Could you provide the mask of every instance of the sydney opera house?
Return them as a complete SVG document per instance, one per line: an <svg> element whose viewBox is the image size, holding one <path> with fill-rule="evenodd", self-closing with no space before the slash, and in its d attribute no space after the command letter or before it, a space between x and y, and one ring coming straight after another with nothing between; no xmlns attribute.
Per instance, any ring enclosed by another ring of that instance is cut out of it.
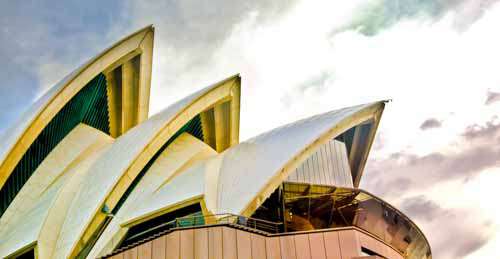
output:
<svg viewBox="0 0 500 259"><path fill-rule="evenodd" d="M0 139L0 258L100 258L251 259L355 258L432 259L429 243L417 225L395 207L359 187L365 164L386 102L381 101L340 109L297 121L239 143L240 101L240 75L235 75L198 91L171 105L153 116L148 115L153 52L154 28L149 26L118 42L67 76L34 103Z"/></svg>

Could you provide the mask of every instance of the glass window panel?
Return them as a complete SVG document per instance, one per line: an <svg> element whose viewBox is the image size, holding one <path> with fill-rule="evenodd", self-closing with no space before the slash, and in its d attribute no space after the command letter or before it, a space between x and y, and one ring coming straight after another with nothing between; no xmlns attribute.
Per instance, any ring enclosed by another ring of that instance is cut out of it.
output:
<svg viewBox="0 0 500 259"><path fill-rule="evenodd" d="M290 183L284 182L284 193L285 223L289 232L329 228L354 226L371 233L396 249L407 258L421 258L428 259L432 258L428 242L418 227L403 214L378 198L366 192L356 189L299 183Z"/></svg>

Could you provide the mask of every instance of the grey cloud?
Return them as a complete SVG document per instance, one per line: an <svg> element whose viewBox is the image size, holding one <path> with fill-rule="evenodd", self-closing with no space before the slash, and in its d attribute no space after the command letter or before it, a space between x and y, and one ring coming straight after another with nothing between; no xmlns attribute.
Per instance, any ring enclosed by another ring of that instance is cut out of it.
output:
<svg viewBox="0 0 500 259"><path fill-rule="evenodd" d="M228 1L221 0L211 1L198 1L194 0L180 1L136 1L132 0L128 2L128 11L134 19L134 23L140 26L151 23L158 28L157 36L158 42L174 49L180 53L181 58L192 59L186 66L191 66L208 59L213 52L224 42L238 23L253 14L257 22L261 24L272 20L284 13L294 5L295 1L280 0L276 1L246 1L242 0Z"/></svg>
<svg viewBox="0 0 500 259"><path fill-rule="evenodd" d="M438 258L462 258L476 251L489 242L490 234L490 222L480 217L471 217L471 213L463 209L443 208L430 197L419 195L404 199L401 203L400 207L404 213L417 222L427 234L433 250L433 257Z"/></svg>
<svg viewBox="0 0 500 259"><path fill-rule="evenodd" d="M364 189L369 190L378 195L389 200L393 198L398 197L402 193L414 188L415 182L410 178L404 176L400 177L389 172L385 172L374 169L370 166L365 172L364 181L362 184ZM379 177L369 177L373 175Z"/></svg>
<svg viewBox="0 0 500 259"><path fill-rule="evenodd" d="M446 14L450 12L454 12L455 28L460 31L466 30L468 27L481 18L486 10L499 1L495 0L380 0L378 1L372 1L358 9L350 22L340 29L340 31L349 30L356 30L365 35L370 36L374 35L385 29L389 28L401 20L410 19L417 19L435 21L439 20Z"/></svg>
<svg viewBox="0 0 500 259"><path fill-rule="evenodd" d="M121 8L118 1L92 1L65 1L64 4L55 2L50 4L42 1L4 1L0 10L0 60L2 60L2 68L0 72L0 132L9 127L34 100L39 95L46 90L46 83L56 82L98 52L111 43L107 31L111 25L120 21L119 14Z"/></svg>
<svg viewBox="0 0 500 259"><path fill-rule="evenodd" d="M249 1L240 0L228 1L223 0L207 1L188 0L184 1L126 0L125 16L130 18L132 27L141 27L147 24L153 24L155 28L155 54L153 62L153 81L152 90L160 96L167 96L161 100L153 96L150 103L152 112L181 96L195 90L197 86L202 86L228 76L228 74L242 72L240 66L241 62L236 61L234 67L231 63L219 62L226 59L217 56L236 30L245 22L245 26L258 28L263 27L278 20L293 7L298 0L287 0L267 1L263 0ZM123 31L123 28L117 28L116 31ZM225 52L225 54L234 54Z"/></svg>
<svg viewBox="0 0 500 259"><path fill-rule="evenodd" d="M95 0L85 1L70 0L63 3L54 3L48 4L43 1L18 1L2 3L0 10L0 59L3 63L0 72L0 133L6 129L45 89L46 84L55 83L71 71L108 46L125 35L148 24L153 24L158 27L155 44L159 47L167 48L176 55L169 56L162 52L166 58L171 58L164 72L167 78L174 80L178 77L180 72L187 73L191 69L211 62L211 56L230 34L236 24L252 15L255 19L257 25L262 25L278 17L292 7L295 1L280 0L276 1L190 1L99 1ZM172 81L160 83L169 85ZM178 69L169 70L172 66Z"/></svg>
<svg viewBox="0 0 500 259"><path fill-rule="evenodd" d="M499 117L494 117L491 121L487 122L485 126L478 125L476 124L468 126L462 135L463 137L469 141L480 140L480 139L490 141L495 140L495 138L500 137L500 122L496 123L495 122L498 118Z"/></svg>
<svg viewBox="0 0 500 259"><path fill-rule="evenodd" d="M328 73L324 72L324 73L319 74L299 84L297 88L299 89L301 93L303 93L307 90L310 89L315 89L319 91L325 89L328 80L332 78L332 75Z"/></svg>
<svg viewBox="0 0 500 259"><path fill-rule="evenodd" d="M385 144L385 137L383 133L381 131L380 133L376 135L375 139L372 146L372 149L376 151L381 150L384 148Z"/></svg>
<svg viewBox="0 0 500 259"><path fill-rule="evenodd" d="M432 224L436 232L432 233L441 232L440 241L436 242L436 245L432 246L434 258L463 258L475 252L488 243L491 237L490 232L490 227L485 222L485 221L478 218L472 219L465 223L463 219L465 217L464 213L470 213L470 212L460 210L451 215L438 216Z"/></svg>
<svg viewBox="0 0 500 259"><path fill-rule="evenodd" d="M412 154L400 153L385 159L380 159L370 160L368 166L367 171L375 180L365 176L367 180L366 184L368 189L376 189L379 194L389 196L395 195L409 187L428 187L433 185L437 185L443 182L456 179L461 179L465 181L475 176L483 170L500 165L500 143L494 144L493 142L490 146L484 146L470 147L464 146L462 150L456 153L446 154L436 152L425 156L417 156ZM384 176L383 180L378 180L373 176L378 173Z"/></svg>
<svg viewBox="0 0 500 259"><path fill-rule="evenodd" d="M464 181L469 179L468 178L473 176L478 173L482 170L499 165L500 165L500 150L497 148L481 147L471 149L466 152L459 153L458 155L451 157L444 167L440 168L441 179L460 177L465 177Z"/></svg>
<svg viewBox="0 0 500 259"><path fill-rule="evenodd" d="M412 215L412 218L416 218L421 219L427 221L432 221L444 213L441 207L433 201L425 198L426 197L422 195L414 197L408 198L403 200L401 209L408 215Z"/></svg>
<svg viewBox="0 0 500 259"><path fill-rule="evenodd" d="M487 97L485 103L485 105L489 105L500 101L500 93L498 92L488 91L487 93Z"/></svg>
<svg viewBox="0 0 500 259"><path fill-rule="evenodd" d="M422 130L426 130L436 128L440 128L442 125L441 121L438 120L434 118L431 118L426 120L420 125L420 129Z"/></svg>
<svg viewBox="0 0 500 259"><path fill-rule="evenodd" d="M367 175L384 175L384 181L377 178L379 177L365 177L367 185L371 188L379 190L379 194L391 196L395 195L402 190L402 186L406 188L415 188L419 186L423 186L436 185L448 180L459 179L466 181L475 176L483 170L489 168L495 167L500 165L500 123L496 123L497 117L495 117L483 125L472 125L467 127L461 136L463 140L455 144L459 145L456 152L450 153L444 153L436 152L423 156L419 156L411 153L401 152L394 153L387 158L377 159L371 159L367 166Z"/></svg>
<svg viewBox="0 0 500 259"><path fill-rule="evenodd" d="M500 166L500 125L497 121L499 117L494 117L483 125L471 125L465 129L460 138L454 145L457 152L451 153L441 153L437 152L422 156L404 152L396 152L385 158L379 159L371 159L368 163L362 187L373 192L389 202L396 201L396 205L419 225L427 236L432 245L434 258L462 258L476 251L489 242L491 235L491 223L484 216L479 214L473 209L443 208L434 197L418 195L401 199L402 193L424 193L429 188L437 187L452 180L458 180L464 182L476 176L485 169Z"/></svg>
<svg viewBox="0 0 500 259"><path fill-rule="evenodd" d="M286 107L290 107L295 97L302 98L306 92L312 91L316 94L320 94L324 92L324 91L328 89L329 85L334 78L333 74L328 72L323 71L299 83L284 93L283 97L280 100L282 104Z"/></svg>
<svg viewBox="0 0 500 259"><path fill-rule="evenodd" d="M350 23L344 28L341 30L348 30L352 29L357 30L364 35L371 36L376 34L383 29L388 28L392 26L402 19L421 18L429 18L438 16L442 11L443 7L438 1L432 0L417 1L409 0L381 0L370 2L366 5L359 8Z"/></svg>
<svg viewBox="0 0 500 259"><path fill-rule="evenodd" d="M417 166L423 164L427 164L440 165L444 162L446 161L446 156L440 153L431 153L431 154L420 157L413 155L402 154L399 156L405 156L407 161L408 161L408 165L413 166Z"/></svg>
<svg viewBox="0 0 500 259"><path fill-rule="evenodd" d="M459 243L462 243L458 245L455 243L456 239L451 240L449 245L455 245L456 249L455 254L456 258L462 258L476 251L488 243L489 239L486 237L479 235L470 235L470 233L466 233L468 236Z"/></svg>

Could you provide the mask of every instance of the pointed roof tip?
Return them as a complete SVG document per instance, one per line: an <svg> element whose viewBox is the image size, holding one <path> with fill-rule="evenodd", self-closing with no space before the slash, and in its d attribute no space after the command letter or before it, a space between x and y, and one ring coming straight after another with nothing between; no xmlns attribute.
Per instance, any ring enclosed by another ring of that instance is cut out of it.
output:
<svg viewBox="0 0 500 259"><path fill-rule="evenodd" d="M225 79L241 78L241 74L239 72L234 74L233 74L230 76ZM224 81L223 79L222 81Z"/></svg>
<svg viewBox="0 0 500 259"><path fill-rule="evenodd" d="M223 79L217 82L210 85L209 87L215 87L231 80L237 80L241 81L241 77L240 73L235 73L237 74L234 74Z"/></svg>
<svg viewBox="0 0 500 259"><path fill-rule="evenodd" d="M114 44L111 48L132 37L135 35L142 33L147 33L151 32L154 36L155 28L153 24L149 24L149 25L142 27L139 29L135 30L131 33Z"/></svg>
<svg viewBox="0 0 500 259"><path fill-rule="evenodd" d="M39 97L30 105L29 105L24 113L0 134L0 171L4 163L12 148L18 143L30 126L49 105L72 83L75 79L83 75L86 80L91 81L83 72L93 65L100 67L97 72L101 72L112 64L107 61L100 61L100 59L111 51L129 40L141 35L145 36L149 34L154 37L154 24L150 24L120 39L111 45L95 55L79 66L60 80ZM125 47L130 51L141 47L142 40L135 40L139 43ZM5 181L2 178L3 171L0 175L0 187L1 189ZM85 85L78 83L73 86L79 90ZM67 95L59 97L66 101ZM113 61L119 60L116 56ZM151 45L147 47L154 47ZM33 131L35 133L38 129Z"/></svg>
<svg viewBox="0 0 500 259"><path fill-rule="evenodd" d="M154 24L148 24L148 25L144 27L144 29L148 29L152 32L156 31L155 30Z"/></svg>
<svg viewBox="0 0 500 259"><path fill-rule="evenodd" d="M392 99L379 99L379 100L367 103L361 104L359 105L382 105L380 106L385 107L386 104L392 102Z"/></svg>
<svg viewBox="0 0 500 259"><path fill-rule="evenodd" d="M141 27L135 32L139 32L145 30L153 30L155 29L154 24L148 24L148 25Z"/></svg>
<svg viewBox="0 0 500 259"><path fill-rule="evenodd" d="M368 102L360 104L361 105L376 104L381 104L381 103L385 104L393 101L391 100L393 99L377 99L377 100L370 102Z"/></svg>
<svg viewBox="0 0 500 259"><path fill-rule="evenodd" d="M310 154L308 150L315 150L321 145L350 129L372 119L377 120L383 109L384 101L378 101L349 107L342 108L314 115L297 121L282 125L241 142L220 154L221 158L219 181L218 212L226 212L240 214L253 213L252 208L257 208L256 204L260 205L261 197L267 198L284 176L289 174L299 165L297 161L304 161ZM366 145L361 145L363 153L367 153L371 146L371 138ZM233 193L236 189L240 197L230 197L222 193ZM361 174L363 167L351 172L354 177ZM364 164L368 157L361 156L359 164ZM376 132L377 123L370 127L370 132ZM253 181L254 186L244 185L249 181ZM240 159L240 157L249 157L252 159Z"/></svg>

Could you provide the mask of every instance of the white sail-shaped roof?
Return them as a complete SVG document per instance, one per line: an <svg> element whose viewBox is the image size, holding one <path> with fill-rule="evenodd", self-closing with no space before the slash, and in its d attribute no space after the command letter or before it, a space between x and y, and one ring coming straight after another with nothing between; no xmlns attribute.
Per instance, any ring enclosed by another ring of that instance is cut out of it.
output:
<svg viewBox="0 0 500 259"><path fill-rule="evenodd" d="M239 74L229 78L198 91L173 104L127 132L118 138L108 151L99 158L92 167L81 187L80 191L73 201L62 230L65 236L60 238L62 243L58 244L57 253L63 256L80 250L72 246L87 235L92 234L94 226L98 225L104 220L101 208L106 205L109 209L113 209L140 172L167 141L183 126L198 114L224 100L229 99L235 87L239 92Z"/></svg>
<svg viewBox="0 0 500 259"><path fill-rule="evenodd" d="M116 66L121 62L140 52L149 53L150 55L144 55L144 63L149 65L144 67L141 77L148 79L151 77L150 69L152 57L152 41L153 27L149 26L140 30L121 40L76 69L51 88L27 109L19 119L0 136L0 189L11 173L12 169L37 136L50 121L65 104L84 87L87 83L105 70ZM139 84L141 93L148 93L143 95L139 98L138 109L137 113L141 114L138 122L147 118L147 108L149 104L149 82ZM152 37L146 42L146 36ZM141 108L145 109L145 111L139 110Z"/></svg>
<svg viewBox="0 0 500 259"><path fill-rule="evenodd" d="M243 142L221 154L220 171L218 178L216 205L216 213L251 214L283 180L312 152L320 145L342 133L352 127L374 117L384 106L384 102L376 102L333 111L295 122L278 128Z"/></svg>
<svg viewBox="0 0 500 259"><path fill-rule="evenodd" d="M92 258L99 257L97 253L110 253L115 246L119 244L125 234L119 225L136 217L144 218L149 216L154 218L154 213L166 206L173 205L168 201L173 200L175 205L180 201L204 194L202 183L205 177L199 177L199 173L195 175L184 169L197 161L217 154L214 150L202 141L187 133L183 133L172 142L158 157L131 193L120 209L113 217L88 256Z"/></svg>
<svg viewBox="0 0 500 259"><path fill-rule="evenodd" d="M376 102L333 111L289 124L255 137L230 148L224 152L195 165L191 168L186 168L184 172L178 174L181 179L174 178L163 188L169 199L157 199L153 202L146 202L126 220L122 221L122 225L134 225L134 222L148 214L177 203L181 203L190 197L180 193L189 189L190 179L194 189L201 182L205 181L203 197L208 212L215 214L233 213L250 216L287 176L322 145L351 128L371 120L377 120L384 107L384 102ZM181 175L192 171L199 172L190 178ZM177 188L173 183L178 181L182 182L183 188ZM196 177L204 178L197 180L192 180ZM195 195L202 195L198 191Z"/></svg>
<svg viewBox="0 0 500 259"><path fill-rule="evenodd" d="M49 240L40 240L45 228L55 237L57 224L51 225L53 214L64 217L66 212L64 206L65 201L71 199L67 194L63 195L65 189L74 190L74 186L69 183L77 178L85 177L88 167L113 142L112 138L100 131L81 123L57 146L37 169L35 174L31 177L0 220L0 258L3 258L24 247L29 246L34 243L38 243L38 252L43 254L48 246L40 246L41 243L46 244ZM56 212L52 212L56 206L58 208Z"/></svg>

